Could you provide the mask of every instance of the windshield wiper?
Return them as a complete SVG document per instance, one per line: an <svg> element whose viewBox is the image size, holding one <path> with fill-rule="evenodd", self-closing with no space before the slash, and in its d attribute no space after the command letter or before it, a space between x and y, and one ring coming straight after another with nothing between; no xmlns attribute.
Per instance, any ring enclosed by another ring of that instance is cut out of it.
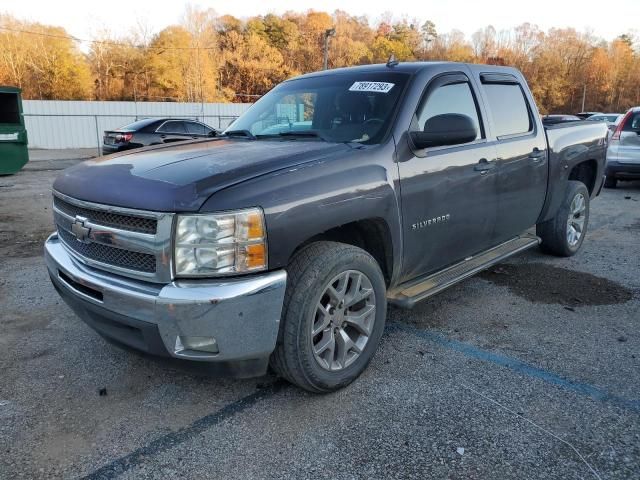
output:
<svg viewBox="0 0 640 480"><path fill-rule="evenodd" d="M243 136L248 138L252 140L256 140L257 137L248 130L244 129L240 129L238 130L232 130L224 132L225 133L221 136Z"/></svg>
<svg viewBox="0 0 640 480"><path fill-rule="evenodd" d="M277 135L283 137L313 137L318 138L326 142L331 142L328 138L317 131L313 130L305 130L301 131L286 131L278 133Z"/></svg>

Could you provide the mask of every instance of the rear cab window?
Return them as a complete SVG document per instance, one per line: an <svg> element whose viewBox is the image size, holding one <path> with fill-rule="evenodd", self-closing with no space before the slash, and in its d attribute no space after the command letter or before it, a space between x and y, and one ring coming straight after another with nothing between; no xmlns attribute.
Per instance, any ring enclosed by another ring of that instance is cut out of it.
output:
<svg viewBox="0 0 640 480"><path fill-rule="evenodd" d="M534 124L530 106L525 96L524 90L514 77L511 81L506 75L504 79L495 81L482 79L482 85L488 104L493 126L493 133L499 140L502 139L526 135L532 132L534 128Z"/></svg>

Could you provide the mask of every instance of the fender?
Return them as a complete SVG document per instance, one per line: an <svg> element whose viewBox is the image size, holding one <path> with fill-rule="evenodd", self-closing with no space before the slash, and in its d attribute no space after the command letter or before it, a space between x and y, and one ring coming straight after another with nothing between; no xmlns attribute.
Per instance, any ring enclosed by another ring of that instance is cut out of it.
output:
<svg viewBox="0 0 640 480"><path fill-rule="evenodd" d="M401 263L401 237L398 172L394 159L395 144L390 140L386 144L374 147L355 149L345 155L316 161L278 171L255 178L214 193L201 207L200 212L205 213L259 206L264 210L268 239L269 269L286 267L293 252L307 240L328 230L356 221L368 219L382 219L388 227L393 246L393 270L390 277L395 278L399 271Z"/></svg>

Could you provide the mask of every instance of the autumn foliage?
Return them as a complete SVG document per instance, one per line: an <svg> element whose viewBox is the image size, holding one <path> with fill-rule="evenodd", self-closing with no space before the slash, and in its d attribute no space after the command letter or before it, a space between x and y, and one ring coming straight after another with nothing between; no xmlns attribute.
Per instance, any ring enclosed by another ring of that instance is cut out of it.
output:
<svg viewBox="0 0 640 480"><path fill-rule="evenodd" d="M336 34L330 38L329 68L384 62L393 53L399 61L420 60L440 60L511 65L523 71L543 113L579 111L586 91L586 110L623 111L632 105L640 105L640 56L631 37L625 34L609 42L570 28L543 31L531 24L523 24L509 31L497 31L491 26L477 31L468 39L459 30L440 35L432 22L382 20L374 26L365 18L337 11L332 14L314 11L261 16L242 20L229 16L218 16L211 10L199 10L188 7L181 22L152 35L141 29L119 39L106 32L98 32L93 40L86 42L71 38L63 28L22 21L9 16L0 16L0 84L21 86L26 99L73 99L210 102L250 102L286 78L322 68L324 33L334 27Z"/></svg>

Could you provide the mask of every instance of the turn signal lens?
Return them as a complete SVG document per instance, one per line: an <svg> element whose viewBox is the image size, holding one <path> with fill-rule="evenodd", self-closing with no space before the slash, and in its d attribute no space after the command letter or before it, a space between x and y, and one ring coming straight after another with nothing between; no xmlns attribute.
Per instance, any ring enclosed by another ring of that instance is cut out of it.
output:
<svg viewBox="0 0 640 480"><path fill-rule="evenodd" d="M252 271L266 267L266 249L264 243L241 246L240 245L237 258L240 264L243 264L246 271Z"/></svg>

